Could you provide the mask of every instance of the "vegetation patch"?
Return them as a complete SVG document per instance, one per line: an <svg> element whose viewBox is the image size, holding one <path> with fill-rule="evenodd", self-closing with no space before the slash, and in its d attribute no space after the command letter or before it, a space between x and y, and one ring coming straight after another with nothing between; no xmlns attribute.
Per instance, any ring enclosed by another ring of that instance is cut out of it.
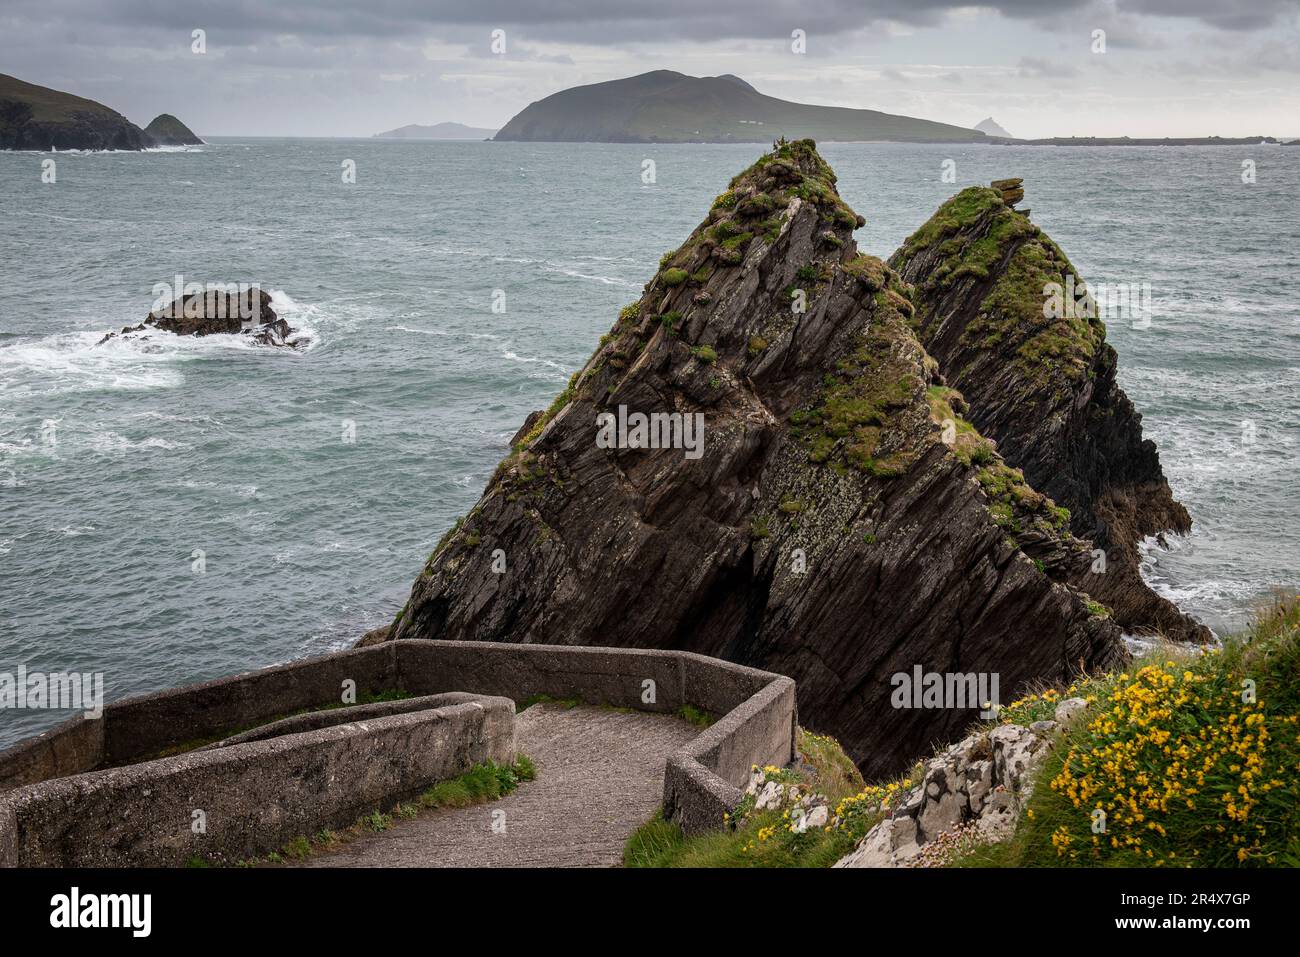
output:
<svg viewBox="0 0 1300 957"><path fill-rule="evenodd" d="M793 434L806 444L811 462L854 469L883 477L895 476L906 470L913 455L903 451L881 452L883 430L894 411L910 407L922 385L913 363L897 355L892 347L900 330L877 325L862 337L853 352L838 362L835 371L826 375L818 405L794 412L790 418Z"/></svg>
<svg viewBox="0 0 1300 957"><path fill-rule="evenodd" d="M942 386L932 386L927 389L927 397L930 407L932 420L945 432L940 436L950 447L954 455L965 465L986 465L995 461L996 455L993 445L979 433L977 429L954 410L954 404L965 403L957 390Z"/></svg>
<svg viewBox="0 0 1300 957"><path fill-rule="evenodd" d="M1064 735L1039 770L1031 802L1015 836L1002 844L978 846L954 862L963 866L1027 866L1300 867L1300 617L1300 595L1278 600L1247 632L1191 660L1177 661L1158 651L1116 674L1080 680L1063 694L1087 699L1088 711ZM1048 689L1003 708L1002 720L1023 722L1054 707L1062 693Z"/></svg>
<svg viewBox="0 0 1300 957"><path fill-rule="evenodd" d="M1055 538L1068 529L1070 514L1068 509L1056 505L1050 498L1036 491L1025 482L1022 471L1011 467L997 459L978 470L977 479L990 500L990 512L1000 526L1015 535L1033 530Z"/></svg>
<svg viewBox="0 0 1300 957"><path fill-rule="evenodd" d="M714 724L716 719L708 713L689 704L684 704L676 712L677 716L697 727L706 728Z"/></svg>
<svg viewBox="0 0 1300 957"><path fill-rule="evenodd" d="M934 215L905 241L903 249L906 256L910 257L948 238L978 218L1000 207L1005 208L1000 192L987 187L970 187L963 190L944 203Z"/></svg>
<svg viewBox="0 0 1300 957"><path fill-rule="evenodd" d="M658 813L630 837L623 850L625 867L828 867L849 851L880 814L863 812L868 800L853 802L854 796L865 792L863 782L852 762L834 740L799 729L799 749L804 761L789 769L770 767L762 769L763 778L825 795L834 807L843 807L847 815L823 826L801 828L787 810L754 810L754 796L747 796L722 831L687 838L677 824L663 820Z"/></svg>

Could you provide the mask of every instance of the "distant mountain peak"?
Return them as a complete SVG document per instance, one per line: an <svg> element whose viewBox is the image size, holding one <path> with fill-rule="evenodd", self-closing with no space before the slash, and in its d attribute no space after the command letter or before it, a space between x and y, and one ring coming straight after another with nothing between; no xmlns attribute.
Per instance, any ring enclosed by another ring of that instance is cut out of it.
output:
<svg viewBox="0 0 1300 957"><path fill-rule="evenodd" d="M481 140L491 138L496 131L491 129L472 127L456 122L441 122L431 125L412 124L376 134L371 138L445 140Z"/></svg>
<svg viewBox="0 0 1300 957"><path fill-rule="evenodd" d="M1016 138L991 117L990 115L972 128L989 136L994 136L1006 138Z"/></svg>
<svg viewBox="0 0 1300 957"><path fill-rule="evenodd" d="M751 84L739 77L733 74L722 74L715 79L727 80L739 85L745 89L756 93L758 92Z"/></svg>

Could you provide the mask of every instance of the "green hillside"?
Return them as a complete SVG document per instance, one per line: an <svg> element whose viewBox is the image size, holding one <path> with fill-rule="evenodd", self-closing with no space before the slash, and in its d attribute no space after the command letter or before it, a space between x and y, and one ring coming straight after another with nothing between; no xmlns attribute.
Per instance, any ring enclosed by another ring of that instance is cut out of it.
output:
<svg viewBox="0 0 1300 957"><path fill-rule="evenodd" d="M19 150L82 149L141 150L152 144L144 132L117 112L95 101L23 81L0 73L0 149Z"/></svg>
<svg viewBox="0 0 1300 957"><path fill-rule="evenodd" d="M764 95L739 78L729 75L699 78L670 71L657 71L633 77L567 89L532 104L511 119L496 136L495 140L583 142L772 142L784 136L788 139L809 138L822 141L981 142L987 138L977 131L942 123L876 111L795 103Z"/></svg>

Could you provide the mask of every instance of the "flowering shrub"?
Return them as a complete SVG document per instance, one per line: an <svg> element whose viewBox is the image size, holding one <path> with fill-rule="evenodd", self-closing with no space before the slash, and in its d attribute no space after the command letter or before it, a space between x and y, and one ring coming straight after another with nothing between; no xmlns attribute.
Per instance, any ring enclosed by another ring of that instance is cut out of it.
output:
<svg viewBox="0 0 1300 957"><path fill-rule="evenodd" d="M1121 674L1082 680L1066 692L1034 694L1002 709L1001 720L1046 717L1045 706L1075 694L1088 698L1089 709L1046 762L1022 829L1005 849L965 863L1161 866L1300 866L1300 598L1280 602L1246 635L1188 661L1161 660L1139 663Z"/></svg>

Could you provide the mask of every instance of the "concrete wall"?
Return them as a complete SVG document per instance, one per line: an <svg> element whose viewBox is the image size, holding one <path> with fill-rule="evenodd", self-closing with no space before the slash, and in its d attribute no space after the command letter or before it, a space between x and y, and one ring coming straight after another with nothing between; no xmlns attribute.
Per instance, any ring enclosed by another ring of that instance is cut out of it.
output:
<svg viewBox="0 0 1300 957"><path fill-rule="evenodd" d="M795 682L787 677L770 676L767 683L741 702L679 752L670 757L665 772L663 807L665 818L676 821L688 835L724 827L724 815L734 810L742 798L742 789L754 765L783 767L795 758L797 715ZM706 682L735 680L736 675L720 675L696 661L687 665L690 670L698 669L696 680Z"/></svg>
<svg viewBox="0 0 1300 957"><path fill-rule="evenodd" d="M303 709L341 700L344 680L354 680L358 695L400 687L396 679L395 647L384 646L363 650L342 652L124 700L106 706L100 719L76 717L42 734L0 752L0 790L111 766L123 765L153 758L164 748L256 726Z"/></svg>
<svg viewBox="0 0 1300 957"><path fill-rule="evenodd" d="M202 787L216 788L228 808L240 800L246 827L281 835L276 810L261 814L258 803L292 793L299 805L322 799L336 824L355 812L316 777L347 756L358 761L369 745L342 732L365 716L367 728L398 729L409 701L295 717L291 713L338 700L345 680L353 680L359 693L398 689L421 696L461 692L523 700L540 694L672 714L688 703L718 720L668 762L664 783L664 812L690 832L723 826L723 814L735 808L752 764L786 765L794 756L796 712L793 680L687 652L497 643L405 640L324 656L115 703L97 720L76 718L0 754L0 792L48 780L55 785L19 819L4 816L27 804L0 793L0 860L46 860L75 852L75 839L106 846L104 862L153 852L122 850L89 837L110 825L106 811L147 768L152 780L182 781L188 788L149 839L172 855L191 847L174 832L174 812L213 804ZM85 826L69 823L67 839L40 838L64 851L5 852L6 835L49 834L70 811L83 787L92 811ZM221 790L220 775L203 770L220 766L228 776L254 757L265 764L268 790ZM379 780L354 803L364 811L406 795L370 796L401 784L397 774ZM229 745L151 761L165 748L224 735ZM315 758L300 777L293 777L296 758L273 758L290 738ZM436 763L421 765L421 775L443 767ZM339 720L350 722L337 728L321 727ZM240 851L232 837L232 855L253 853ZM327 824L294 831L289 838ZM271 746L263 753L240 750ZM512 761L513 752L493 760Z"/></svg>
<svg viewBox="0 0 1300 957"><path fill-rule="evenodd" d="M0 865L70 867L121 866L179 866L195 855L233 862L278 848L297 836L353 823L359 815L415 795L433 783L454 777L487 760L508 764L515 758L514 703L506 698L484 696L465 703L381 717L48 781L13 790L0 797ZM206 833L194 833L195 810L204 813Z"/></svg>

